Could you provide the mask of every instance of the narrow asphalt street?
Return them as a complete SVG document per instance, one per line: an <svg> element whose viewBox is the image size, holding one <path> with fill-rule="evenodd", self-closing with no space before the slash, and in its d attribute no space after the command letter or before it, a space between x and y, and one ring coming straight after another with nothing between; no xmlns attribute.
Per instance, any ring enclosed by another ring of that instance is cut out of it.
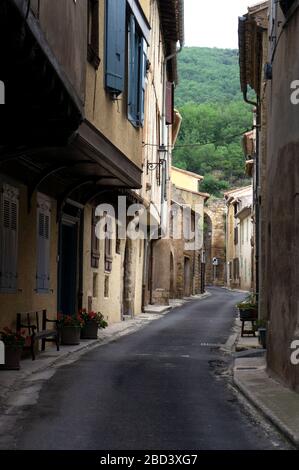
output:
<svg viewBox="0 0 299 470"><path fill-rule="evenodd" d="M171 312L138 332L96 349L85 355L77 362L60 368L42 390L37 404L29 408L17 426L16 449L127 450L170 450L265 449L282 448L283 444L277 437L268 432L245 410L228 384L228 379L220 374L228 365L229 357L220 351L218 345L226 342L230 334L235 314L233 307L244 295L213 288L212 296L200 301L193 301Z"/></svg>

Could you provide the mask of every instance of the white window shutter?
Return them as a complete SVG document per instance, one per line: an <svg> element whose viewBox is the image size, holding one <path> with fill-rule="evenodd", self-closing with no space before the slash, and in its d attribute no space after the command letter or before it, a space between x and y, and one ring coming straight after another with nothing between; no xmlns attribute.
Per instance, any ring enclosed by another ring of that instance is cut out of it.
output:
<svg viewBox="0 0 299 470"><path fill-rule="evenodd" d="M0 291L10 293L15 293L17 289L17 284L18 240L18 225L19 203L19 193L18 189L4 183L1 188L0 207L1 205L0 236Z"/></svg>
<svg viewBox="0 0 299 470"><path fill-rule="evenodd" d="M36 284L36 289L38 293L48 293L50 288L50 241L51 219L51 207L49 199L42 195L38 195L37 218L37 261Z"/></svg>

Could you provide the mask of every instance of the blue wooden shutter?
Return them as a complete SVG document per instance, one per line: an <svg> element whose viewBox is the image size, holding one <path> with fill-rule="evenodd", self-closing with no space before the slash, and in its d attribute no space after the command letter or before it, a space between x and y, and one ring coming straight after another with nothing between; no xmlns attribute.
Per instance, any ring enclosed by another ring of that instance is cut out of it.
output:
<svg viewBox="0 0 299 470"><path fill-rule="evenodd" d="M135 19L132 14L129 21L128 40L128 118L136 127L138 124L138 97L137 93L138 85L138 68L139 50L138 37L136 31L136 26Z"/></svg>
<svg viewBox="0 0 299 470"><path fill-rule="evenodd" d="M0 232L0 288L2 292L14 293L17 289L17 265L18 243L18 214L19 210L18 191L17 189L5 184L3 187L1 198L1 209Z"/></svg>
<svg viewBox="0 0 299 470"><path fill-rule="evenodd" d="M125 59L126 26L126 0L106 0L106 87L110 93L114 93L118 95L124 91Z"/></svg>
<svg viewBox="0 0 299 470"><path fill-rule="evenodd" d="M146 41L142 38L141 38L139 50L139 87L138 91L139 95L138 104L139 109L138 112L139 119L139 123L142 127L144 124L144 113L145 99L146 81L146 77L147 69L146 71L147 64L146 45Z"/></svg>
<svg viewBox="0 0 299 470"><path fill-rule="evenodd" d="M36 285L36 289L38 293L48 293L50 286L50 239L51 217L50 209L49 205L44 202L42 204L41 201L38 205L37 214L37 262Z"/></svg>

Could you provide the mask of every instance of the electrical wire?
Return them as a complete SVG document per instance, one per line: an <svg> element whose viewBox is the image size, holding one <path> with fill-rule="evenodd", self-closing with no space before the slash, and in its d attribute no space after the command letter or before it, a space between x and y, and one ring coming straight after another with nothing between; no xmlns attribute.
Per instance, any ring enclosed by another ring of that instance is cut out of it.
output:
<svg viewBox="0 0 299 470"><path fill-rule="evenodd" d="M211 141L204 143L194 143L177 145L173 146L169 145L170 146L164 146L165 149L170 148L176 148L174 149L189 147L203 147L207 145L216 144L220 145L223 144L227 143L228 140L232 140L238 137L240 137L244 135L244 134L253 130L253 128L245 130L241 133L233 135L227 136L223 142L219 142L219 139L212 141ZM156 144L144 143L145 142L142 143L143 147L147 146L154 147L160 147L160 145Z"/></svg>

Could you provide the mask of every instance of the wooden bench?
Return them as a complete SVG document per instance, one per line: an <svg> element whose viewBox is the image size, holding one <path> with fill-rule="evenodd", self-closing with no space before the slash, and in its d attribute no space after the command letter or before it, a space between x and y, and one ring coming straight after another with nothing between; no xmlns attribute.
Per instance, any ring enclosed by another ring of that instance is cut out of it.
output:
<svg viewBox="0 0 299 470"><path fill-rule="evenodd" d="M47 313L46 309L41 311L30 312L22 313L18 313L17 318L16 327L17 333L20 333L22 329L27 329L30 337L30 347L32 358L32 360L35 360L35 342L41 340L42 342L42 351L45 351L46 342L55 342L58 352L59 350L59 334L57 326L57 320L49 320L47 317ZM55 329L47 329L47 323L55 323Z"/></svg>

